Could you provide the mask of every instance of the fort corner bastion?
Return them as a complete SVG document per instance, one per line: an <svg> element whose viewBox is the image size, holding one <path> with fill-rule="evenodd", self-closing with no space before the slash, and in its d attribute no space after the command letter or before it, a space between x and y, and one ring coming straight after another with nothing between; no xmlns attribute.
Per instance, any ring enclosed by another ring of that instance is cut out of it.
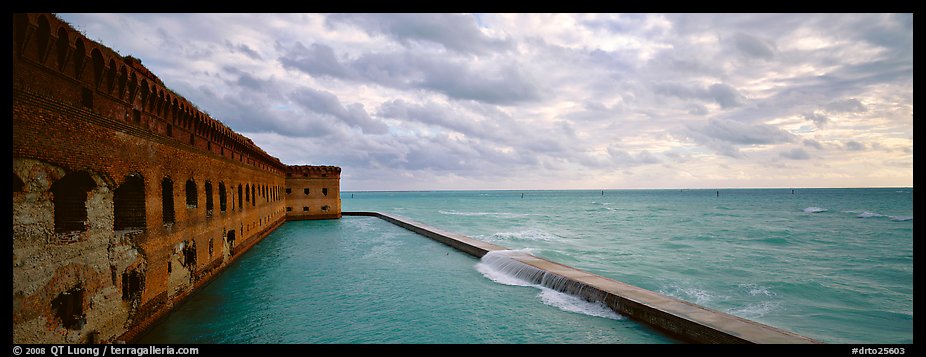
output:
<svg viewBox="0 0 926 357"><path fill-rule="evenodd" d="M215 276L239 256L287 220L341 218L338 166L288 166L171 90L136 59L124 56L86 37L53 14L13 14L13 141L13 227L13 343L100 343L129 342L188 295Z"/></svg>

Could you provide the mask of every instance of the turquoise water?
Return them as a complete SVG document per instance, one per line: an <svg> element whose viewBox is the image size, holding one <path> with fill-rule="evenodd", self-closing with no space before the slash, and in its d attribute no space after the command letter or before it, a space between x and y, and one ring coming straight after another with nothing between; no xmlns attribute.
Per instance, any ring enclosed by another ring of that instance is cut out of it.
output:
<svg viewBox="0 0 926 357"><path fill-rule="evenodd" d="M876 189L795 189L745 189L717 190L619 190L599 191L473 191L445 192L342 192L344 211L387 211L440 228L515 249L527 249L539 256L597 274L808 336L829 343L913 343L913 188L880 188Z"/></svg>
<svg viewBox="0 0 926 357"><path fill-rule="evenodd" d="M600 305L582 301L560 293L536 287L503 285L486 278L475 268L480 260L374 217L345 217L339 220L288 222L246 253L222 274L140 337L138 343L300 343L664 343L673 341Z"/></svg>
<svg viewBox="0 0 926 357"><path fill-rule="evenodd" d="M913 188L878 189L796 189L749 189L713 190L521 191L359 192L342 192L343 211L378 211L396 214L442 229L531 253L557 262L831 343L913 343ZM673 342L645 327L595 306L537 287L505 285L479 266L479 260L374 218L346 217L339 221L291 222L281 227L144 337L141 342L240 343L642 343Z"/></svg>

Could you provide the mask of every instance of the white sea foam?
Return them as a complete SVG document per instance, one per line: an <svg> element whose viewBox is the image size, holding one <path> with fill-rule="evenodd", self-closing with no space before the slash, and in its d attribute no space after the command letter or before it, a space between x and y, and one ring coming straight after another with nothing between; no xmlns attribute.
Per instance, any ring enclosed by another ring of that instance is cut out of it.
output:
<svg viewBox="0 0 926 357"><path fill-rule="evenodd" d="M885 215L880 214L868 211L864 211L857 215L858 218L864 218L881 217L885 217Z"/></svg>
<svg viewBox="0 0 926 357"><path fill-rule="evenodd" d="M480 262L475 265L476 269L486 277L495 282L506 285L535 287L541 290L538 295L543 303L565 311L618 320L623 318L601 302L591 302L575 296L561 292L570 282L561 277L530 266L513 259L512 256L523 255L530 255L530 249L521 249L519 250L506 250L490 252L484 255Z"/></svg>
<svg viewBox="0 0 926 357"><path fill-rule="evenodd" d="M519 217L525 217L533 214L520 213L504 212L463 212L451 210L439 210L438 213L447 215L470 216L493 216L506 218Z"/></svg>
<svg viewBox="0 0 926 357"><path fill-rule="evenodd" d="M484 238L491 241L525 240L530 241L561 241L563 238L553 234L539 229L528 229L528 230L509 232L498 232Z"/></svg>
<svg viewBox="0 0 926 357"><path fill-rule="evenodd" d="M763 301L761 302L748 304L742 307L733 309L728 311L730 314L749 319L759 318L775 310L780 306L780 302L776 301Z"/></svg>
<svg viewBox="0 0 926 357"><path fill-rule="evenodd" d="M717 296L706 290L690 287L684 287L673 285L658 291L663 294L674 297L700 305L714 300Z"/></svg>
<svg viewBox="0 0 926 357"><path fill-rule="evenodd" d="M827 209L818 207L808 207L803 209L803 212L808 213L816 213L823 212L827 211Z"/></svg>
<svg viewBox="0 0 926 357"><path fill-rule="evenodd" d="M743 289L752 296L775 296L776 294L770 291L766 287L756 284L739 284L738 286Z"/></svg>
<svg viewBox="0 0 926 357"><path fill-rule="evenodd" d="M541 291L539 295L543 303L552 306L559 308L560 310L616 320L621 320L623 317L601 302L590 302L572 295L570 295L547 288L541 287Z"/></svg>

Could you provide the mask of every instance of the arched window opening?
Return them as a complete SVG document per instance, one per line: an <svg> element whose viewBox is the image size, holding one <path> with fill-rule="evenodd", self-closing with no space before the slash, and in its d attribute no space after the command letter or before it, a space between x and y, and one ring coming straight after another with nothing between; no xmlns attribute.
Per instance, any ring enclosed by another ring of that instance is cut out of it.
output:
<svg viewBox="0 0 926 357"><path fill-rule="evenodd" d="M94 89L98 88L101 83L103 76L104 64L104 60L102 54L99 49L96 48L91 51L91 57L93 68L93 83Z"/></svg>
<svg viewBox="0 0 926 357"><path fill-rule="evenodd" d="M220 212L225 213L227 208L227 202L226 191L225 186L223 182L219 182L219 194L220 208Z"/></svg>
<svg viewBox="0 0 926 357"><path fill-rule="evenodd" d="M254 199L252 201L252 206L256 206L256 201L257 201L255 193L255 186L252 186L251 189L251 194Z"/></svg>
<svg viewBox="0 0 926 357"><path fill-rule="evenodd" d="M87 193L97 186L87 172L77 172L68 174L63 178L52 185L51 190L53 194L54 208L54 216L55 230L57 233L82 232L87 230L87 209L86 205Z"/></svg>
<svg viewBox="0 0 926 357"><path fill-rule="evenodd" d="M74 59L74 75L77 80L81 80L85 60L86 52L84 43L82 39L78 38L75 44L75 51L72 56Z"/></svg>
<svg viewBox="0 0 926 357"><path fill-rule="evenodd" d="M245 188L245 202L250 202L250 190L249 185L246 185Z"/></svg>
<svg viewBox="0 0 926 357"><path fill-rule="evenodd" d="M22 13L15 13L13 16L13 21L15 36L15 48L17 51L21 49L25 40L25 35L28 23L28 18L26 14Z"/></svg>
<svg viewBox="0 0 926 357"><path fill-rule="evenodd" d="M135 99L136 94L138 89L138 83L137 78L134 72L129 74L128 91L128 96L127 101L128 99L129 104L133 104Z"/></svg>
<svg viewBox="0 0 926 357"><path fill-rule="evenodd" d="M206 206L206 216L212 216L213 210L214 209L213 204L212 189L212 185L210 181L206 181L204 185L205 196Z"/></svg>
<svg viewBox="0 0 926 357"><path fill-rule="evenodd" d="M322 188L322 192L324 196L327 196L328 194L328 188Z"/></svg>
<svg viewBox="0 0 926 357"><path fill-rule="evenodd" d="M56 42L57 58L56 58L59 71L64 71L69 44L69 39L67 31L62 26L58 31L58 38Z"/></svg>
<svg viewBox="0 0 926 357"><path fill-rule="evenodd" d="M125 181L114 191L114 230L144 230L146 227L146 217L145 196L144 181L141 175L137 174L133 174L126 177Z"/></svg>
<svg viewBox="0 0 926 357"><path fill-rule="evenodd" d="M105 88L107 92L111 94L115 88L116 80L116 65L115 61L111 59L109 62L109 68L108 68L105 80L106 80L106 86Z"/></svg>
<svg viewBox="0 0 926 357"><path fill-rule="evenodd" d="M187 208L195 208L198 206L198 202L196 189L196 185L192 178L187 181L185 186L186 196L186 202Z"/></svg>
<svg viewBox="0 0 926 357"><path fill-rule="evenodd" d="M238 188L238 193L237 197L238 201L238 208L239 210L243 209L243 201L241 198L243 197L242 188L242 187L239 183Z"/></svg>
<svg viewBox="0 0 926 357"><path fill-rule="evenodd" d="M163 224L171 224L175 223L175 218L173 196L173 184L171 178L164 178L162 182L162 208Z"/></svg>
<svg viewBox="0 0 926 357"><path fill-rule="evenodd" d="M43 64L46 57L48 43L50 39L50 26L48 21L46 17L43 15L38 18L38 31L36 35L38 54L38 61Z"/></svg>
<svg viewBox="0 0 926 357"><path fill-rule="evenodd" d="M141 83L140 94L141 106L140 104L142 111L147 106L149 98L150 91L147 80L143 79Z"/></svg>
<svg viewBox="0 0 926 357"><path fill-rule="evenodd" d="M116 91L117 91L114 95L118 98L122 99L124 97L128 78L127 70L125 66L122 66L119 71L117 82Z"/></svg>

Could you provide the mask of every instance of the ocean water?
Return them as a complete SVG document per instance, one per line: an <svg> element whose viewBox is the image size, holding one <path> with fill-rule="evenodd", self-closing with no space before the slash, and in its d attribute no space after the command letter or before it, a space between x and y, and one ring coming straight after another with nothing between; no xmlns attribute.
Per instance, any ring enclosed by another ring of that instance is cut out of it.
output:
<svg viewBox="0 0 926 357"><path fill-rule="evenodd" d="M913 343L913 197L912 188L871 189L795 189L740 189L696 190L341 192L343 211L379 211L400 215L429 225L526 252L587 271L831 343ZM337 221L290 222L281 227L141 338L140 342L165 343L655 343L676 342L599 305L515 280L492 265L372 217L346 217Z"/></svg>
<svg viewBox="0 0 926 357"><path fill-rule="evenodd" d="M745 318L788 330L829 343L913 343L913 188L874 188L870 189L796 189L792 189L519 191L342 192L344 211L382 211L401 215L430 225L514 249L527 249L534 255Z"/></svg>

